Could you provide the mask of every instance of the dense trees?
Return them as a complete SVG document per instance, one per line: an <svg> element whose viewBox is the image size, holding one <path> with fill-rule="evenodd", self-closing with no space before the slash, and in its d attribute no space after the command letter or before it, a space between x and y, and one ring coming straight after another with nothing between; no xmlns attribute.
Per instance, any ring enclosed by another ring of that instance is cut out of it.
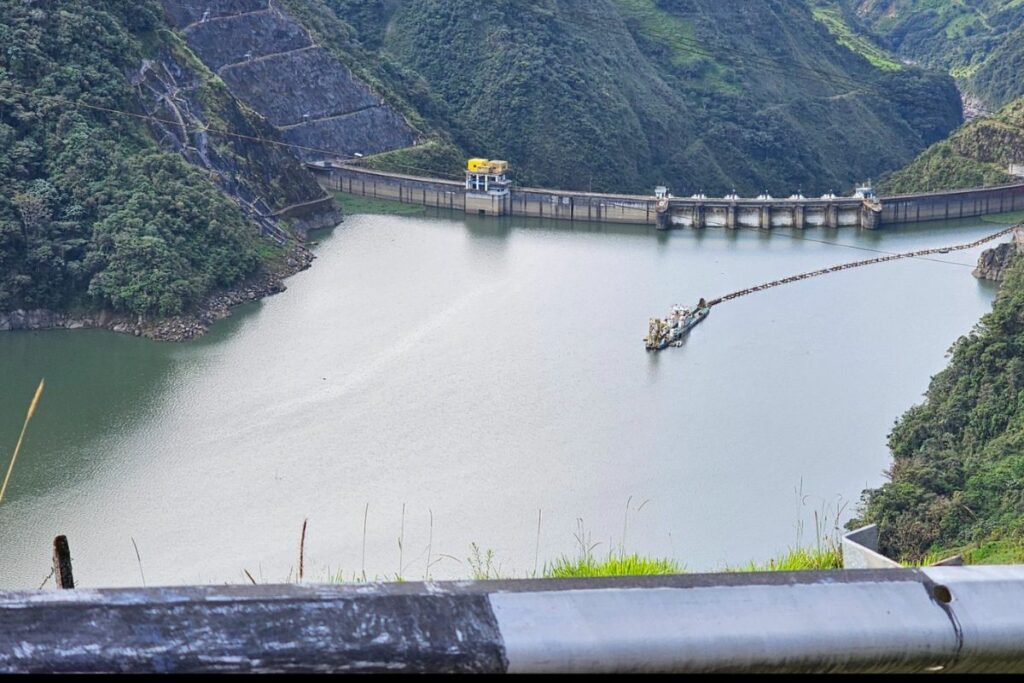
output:
<svg viewBox="0 0 1024 683"><path fill-rule="evenodd" d="M878 522L884 550L893 556L917 559L937 549L957 549L990 541L1024 544L1024 259L1017 259L1003 284L992 312L984 317L973 333L960 339L954 346L949 367L933 378L924 403L909 410L896 425L889 440L894 459L890 481L877 490L866 492L866 506L862 521Z"/></svg>
<svg viewBox="0 0 1024 683"><path fill-rule="evenodd" d="M1020 98L1004 107L992 116L973 120L948 138L932 146L906 167L894 173L883 182L881 186L884 192L901 193L974 187L1007 183L1013 180L1007 173L1009 165L1024 160L1024 98Z"/></svg>
<svg viewBox="0 0 1024 683"><path fill-rule="evenodd" d="M1017 0L973 0L969 2L937 2L933 0L889 0L883 3L872 0L813 0L819 3L833 3L847 10L850 16L873 32L881 42L905 59L954 74L965 90L983 99L990 108L997 108L1024 94L1024 6Z"/></svg>
<svg viewBox="0 0 1024 683"><path fill-rule="evenodd" d="M348 26L341 50L358 51L404 75L400 83L380 73L468 153L510 159L520 183L573 188L647 192L655 184L666 183L678 194L703 190L721 195L735 187L743 193L841 190L901 165L960 123L959 99L950 78L909 68L887 73L840 44L801 2L718 3L707 0L567 0L524 3L499 0L481 5L470 0L406 2L323 0Z"/></svg>
<svg viewBox="0 0 1024 683"><path fill-rule="evenodd" d="M143 315L167 315L182 312L213 287L233 283L257 267L255 236L241 212L203 174L176 155L161 153L142 122L120 115L75 105L135 111L135 96L128 79L142 60L142 41L162 22L162 11L152 2L67 0L0 0L0 193L0 311L21 308L103 307Z"/></svg>

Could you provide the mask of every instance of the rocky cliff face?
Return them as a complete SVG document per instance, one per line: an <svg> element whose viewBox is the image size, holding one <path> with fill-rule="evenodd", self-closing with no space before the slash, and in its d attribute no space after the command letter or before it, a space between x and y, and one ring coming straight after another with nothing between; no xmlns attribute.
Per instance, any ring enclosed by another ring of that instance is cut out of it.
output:
<svg viewBox="0 0 1024 683"><path fill-rule="evenodd" d="M1024 254L1024 226L1015 229L1011 242L1001 244L994 248L985 250L979 258L978 267L972 272L976 278L1000 282L1004 281L1007 271L1020 254Z"/></svg>
<svg viewBox="0 0 1024 683"><path fill-rule="evenodd" d="M155 58L144 61L133 79L139 98L149 115L154 135L160 144L181 154L192 163L213 172L214 181L242 208L264 233L284 244L288 237L278 224L283 217L300 233L313 228L333 226L340 222L340 214L332 198L321 189L315 179L285 147L276 130L260 117L245 109L222 83L192 57L183 46L170 40Z"/></svg>
<svg viewBox="0 0 1024 683"><path fill-rule="evenodd" d="M415 140L415 132L397 112L387 104L332 54L317 44L302 25L270 0L209 0L186 7L174 0L163 0L164 9L193 52L223 80L233 94L265 118L285 141L294 145L289 151L303 161L372 154L411 146Z"/></svg>

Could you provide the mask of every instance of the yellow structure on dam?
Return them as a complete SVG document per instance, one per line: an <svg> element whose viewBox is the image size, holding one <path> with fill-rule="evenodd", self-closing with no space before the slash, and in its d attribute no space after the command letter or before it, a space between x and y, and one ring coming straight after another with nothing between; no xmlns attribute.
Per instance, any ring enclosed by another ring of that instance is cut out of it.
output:
<svg viewBox="0 0 1024 683"><path fill-rule="evenodd" d="M494 216L509 214L511 208L510 195L511 182L506 175L508 168L508 161L474 158L467 160L465 187L465 213Z"/></svg>

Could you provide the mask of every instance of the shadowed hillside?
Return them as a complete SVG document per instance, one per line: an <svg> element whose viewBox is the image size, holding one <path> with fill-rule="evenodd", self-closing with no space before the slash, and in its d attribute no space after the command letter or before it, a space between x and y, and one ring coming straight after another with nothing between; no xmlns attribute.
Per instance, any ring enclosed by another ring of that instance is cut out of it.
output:
<svg viewBox="0 0 1024 683"><path fill-rule="evenodd" d="M663 182L679 194L703 190L721 195L735 187L742 193L845 190L860 180L903 165L961 121L958 96L950 79L913 69L887 70L845 47L803 3L652 0L611 0L520 3L501 0L483 6L467 0L418 2L323 0L346 29L338 49L371 56L381 64L377 72L465 152L510 159L521 183L580 189L642 191ZM423 167L430 162L411 154L385 161Z"/></svg>

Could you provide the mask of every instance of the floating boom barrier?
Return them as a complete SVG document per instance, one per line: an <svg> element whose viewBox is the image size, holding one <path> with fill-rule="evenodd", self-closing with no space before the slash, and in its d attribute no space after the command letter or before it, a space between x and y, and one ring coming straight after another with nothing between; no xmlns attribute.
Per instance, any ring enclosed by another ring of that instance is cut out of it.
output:
<svg viewBox="0 0 1024 683"><path fill-rule="evenodd" d="M933 248L911 252L892 254L865 260L847 263L804 273L765 283L757 286L744 289L708 301L706 306L710 307L758 292L783 285L849 269L904 259L921 257L958 251L972 249L1007 235L1018 229L1024 228L1023 224L1005 229L970 243L953 246Z"/></svg>

